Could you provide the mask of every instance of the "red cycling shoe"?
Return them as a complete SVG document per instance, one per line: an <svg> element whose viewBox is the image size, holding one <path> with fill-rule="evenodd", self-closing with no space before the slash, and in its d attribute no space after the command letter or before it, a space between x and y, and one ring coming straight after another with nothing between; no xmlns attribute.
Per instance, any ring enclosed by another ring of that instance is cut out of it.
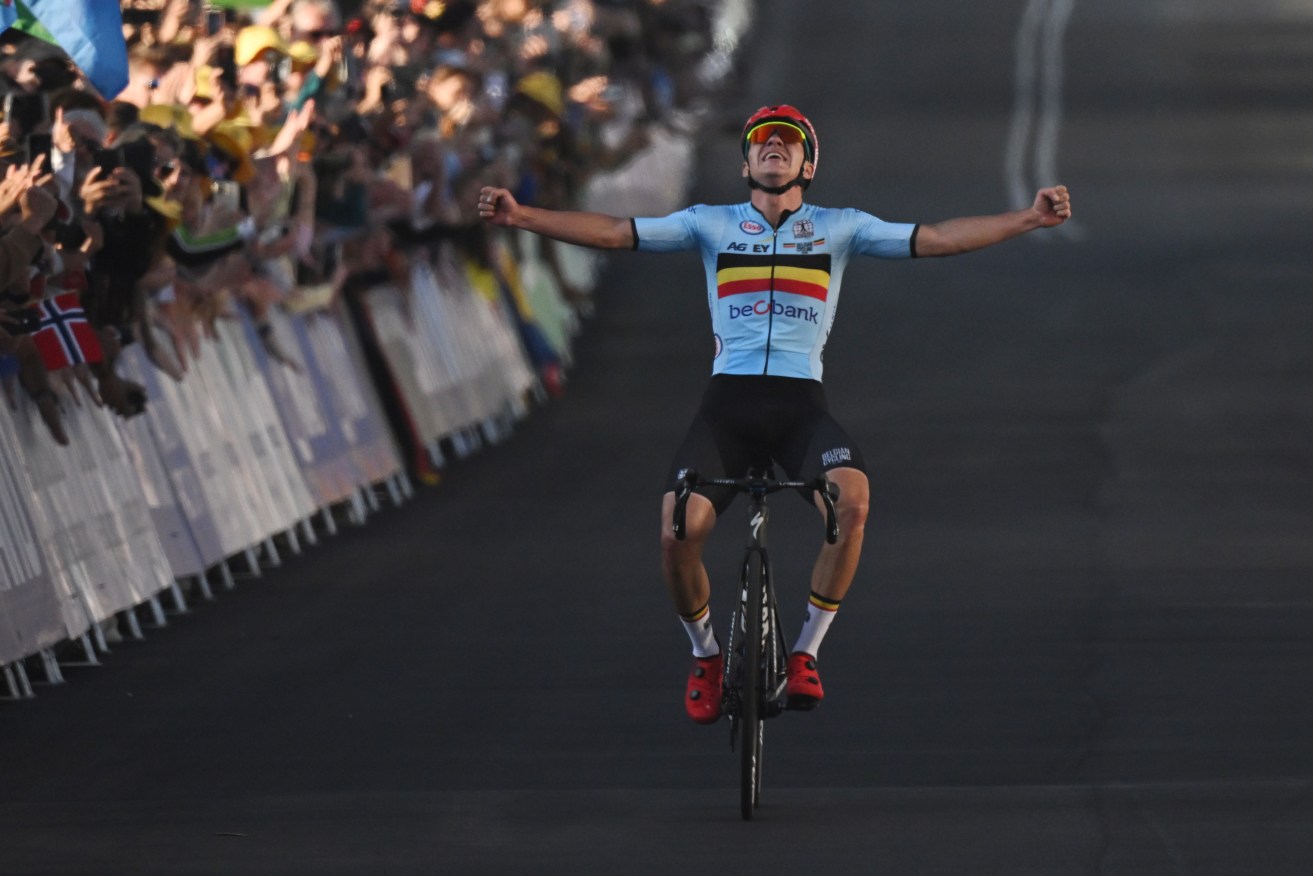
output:
<svg viewBox="0 0 1313 876"><path fill-rule="evenodd" d="M789 656L787 666L787 708L794 710L810 710L815 708L825 696L816 668L816 660L812 655L802 652L795 652Z"/></svg>
<svg viewBox="0 0 1313 876"><path fill-rule="evenodd" d="M691 719L700 724L708 724L716 722L721 715L723 691L722 687L723 665L723 655L717 654L711 657L696 658L688 678L685 700L686 711Z"/></svg>

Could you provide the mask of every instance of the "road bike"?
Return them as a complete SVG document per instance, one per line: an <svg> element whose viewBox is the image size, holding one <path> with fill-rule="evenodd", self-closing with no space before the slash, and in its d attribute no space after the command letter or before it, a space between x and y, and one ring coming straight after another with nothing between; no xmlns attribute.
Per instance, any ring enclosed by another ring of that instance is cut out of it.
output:
<svg viewBox="0 0 1313 876"><path fill-rule="evenodd" d="M787 657L783 641L767 546L768 494L791 489L809 499L813 494L820 497L826 510L826 541L834 545L839 535L835 505L839 495L838 486L823 477L808 481L776 481L768 473L739 479L702 479L696 471L687 471L677 487L673 526L675 538L682 540L686 534L686 504L696 487L725 487L748 495L749 536L741 569L739 594L730 629L730 644L725 652L722 708L729 721L731 751L737 747L740 759L740 809L743 820L751 820L760 803L764 720L776 716L786 709Z"/></svg>

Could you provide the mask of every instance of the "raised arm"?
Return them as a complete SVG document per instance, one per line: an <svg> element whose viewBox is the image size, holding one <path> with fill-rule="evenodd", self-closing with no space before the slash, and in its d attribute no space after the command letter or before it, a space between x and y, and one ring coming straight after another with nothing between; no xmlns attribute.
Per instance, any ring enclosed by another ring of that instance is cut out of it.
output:
<svg viewBox="0 0 1313 876"><path fill-rule="evenodd" d="M1054 227L1063 223L1072 215L1070 197L1065 185L1040 189L1031 207L996 215L958 218L921 226L916 235L915 254L920 257L955 255L979 249L999 243L1038 228Z"/></svg>
<svg viewBox="0 0 1313 876"><path fill-rule="evenodd" d="M481 218L495 225L523 229L564 242L602 249L628 249L634 246L633 226L630 219L598 213L548 210L519 204L506 188L485 187L480 190L478 209Z"/></svg>

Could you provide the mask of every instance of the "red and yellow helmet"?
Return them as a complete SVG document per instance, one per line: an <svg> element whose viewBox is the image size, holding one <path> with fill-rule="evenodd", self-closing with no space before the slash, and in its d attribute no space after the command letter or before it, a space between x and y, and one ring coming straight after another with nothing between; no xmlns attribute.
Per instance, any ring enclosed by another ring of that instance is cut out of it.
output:
<svg viewBox="0 0 1313 876"><path fill-rule="evenodd" d="M799 142L803 143L805 159L813 164L813 173L818 163L819 145L815 129L808 119L794 107L789 105L764 106L751 115L745 125L742 137L742 152L746 160L751 143L764 143L773 134L778 133L786 143Z"/></svg>

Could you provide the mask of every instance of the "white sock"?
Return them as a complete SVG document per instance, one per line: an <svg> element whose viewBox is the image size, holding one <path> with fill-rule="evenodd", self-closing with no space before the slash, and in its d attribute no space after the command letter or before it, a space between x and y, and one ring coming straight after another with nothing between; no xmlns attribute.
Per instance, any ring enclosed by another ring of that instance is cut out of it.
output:
<svg viewBox="0 0 1313 876"><path fill-rule="evenodd" d="M817 658L820 645L837 613L840 601L828 599L819 595L813 591L810 595L802 631L791 652L802 652Z"/></svg>
<svg viewBox="0 0 1313 876"><path fill-rule="evenodd" d="M690 616L680 615L680 617L691 642L694 657L710 657L720 653L719 645L715 637L708 603L701 609Z"/></svg>

